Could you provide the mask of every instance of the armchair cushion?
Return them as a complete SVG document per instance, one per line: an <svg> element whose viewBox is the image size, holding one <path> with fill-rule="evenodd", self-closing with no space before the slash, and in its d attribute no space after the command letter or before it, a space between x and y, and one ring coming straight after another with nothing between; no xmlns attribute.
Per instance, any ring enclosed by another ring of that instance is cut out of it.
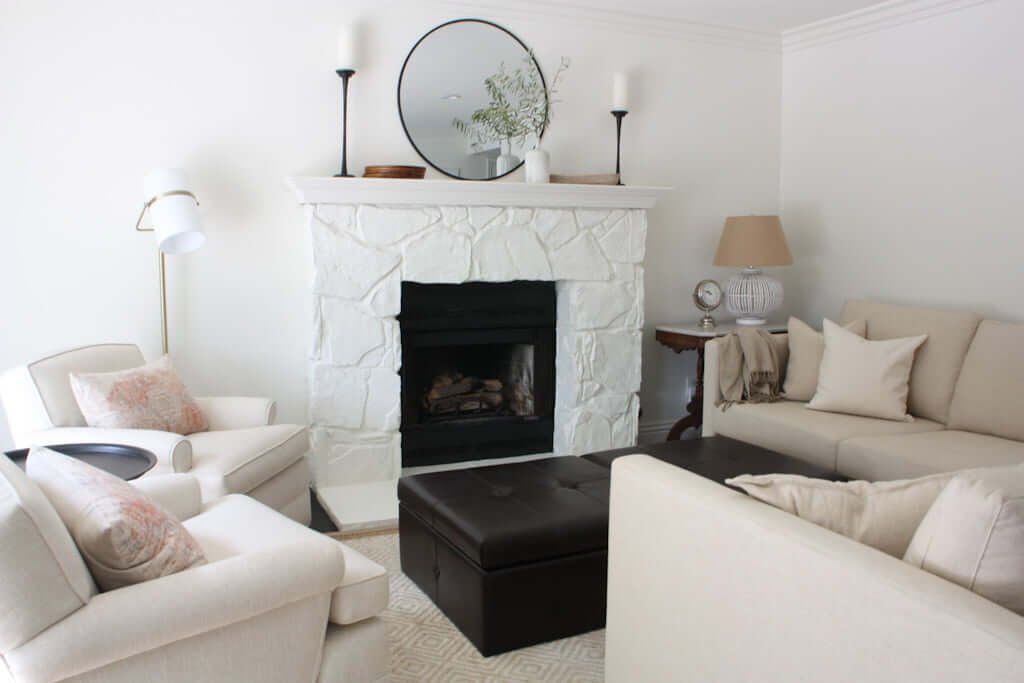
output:
<svg viewBox="0 0 1024 683"><path fill-rule="evenodd" d="M71 389L89 427L108 428L151 429L186 435L207 430L208 424L199 406L188 393L184 384L173 369L169 357L164 356L154 362L138 367L113 372L95 373L73 372L69 374Z"/></svg>
<svg viewBox="0 0 1024 683"><path fill-rule="evenodd" d="M181 521L188 519L200 513L202 508L200 487L195 477L188 474L165 474L163 475L144 477L130 482L134 486Z"/></svg>
<svg viewBox="0 0 1024 683"><path fill-rule="evenodd" d="M269 425L273 423L276 412L276 403L271 399L259 397L197 397L195 400L207 421L209 430L214 431L249 428Z"/></svg>
<svg viewBox="0 0 1024 683"><path fill-rule="evenodd" d="M27 473L43 490L71 534L98 584L106 591L169 575L205 563L201 548L178 520L136 488L115 476L75 459L45 448L34 448L29 454L26 466Z"/></svg>
<svg viewBox="0 0 1024 683"><path fill-rule="evenodd" d="M340 542L345 557L346 569L343 582L334 592L332 596L330 615L331 622L341 625L353 624L373 617L386 610L389 599L389 583L386 569Z"/></svg>
<svg viewBox="0 0 1024 683"><path fill-rule="evenodd" d="M199 480L203 493L204 500L210 500L232 493L247 493L304 457L308 449L308 433L304 426L284 424L224 431L213 431L194 434L189 437L192 444L193 454L192 472Z"/></svg>
<svg viewBox="0 0 1024 683"><path fill-rule="evenodd" d="M96 587L69 533L43 492L9 459L0 454L0 575L3 579L0 583L0 654L20 645L87 604L96 592Z"/></svg>

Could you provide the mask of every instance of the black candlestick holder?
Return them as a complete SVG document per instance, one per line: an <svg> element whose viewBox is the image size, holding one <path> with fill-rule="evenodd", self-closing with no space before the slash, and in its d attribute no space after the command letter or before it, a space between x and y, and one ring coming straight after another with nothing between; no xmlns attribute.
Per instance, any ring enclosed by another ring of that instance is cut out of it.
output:
<svg viewBox="0 0 1024 683"><path fill-rule="evenodd" d="M622 185L621 178L621 135L623 118L629 113L625 110L612 110L610 113L615 117L616 121L617 136L616 153L616 164L615 171L618 178L617 185Z"/></svg>
<svg viewBox="0 0 1024 683"><path fill-rule="evenodd" d="M333 177L354 177L348 173L347 164L347 107L349 79L355 74L355 70L351 69L339 69L335 71L342 80L342 117L343 121L342 142L341 172Z"/></svg>

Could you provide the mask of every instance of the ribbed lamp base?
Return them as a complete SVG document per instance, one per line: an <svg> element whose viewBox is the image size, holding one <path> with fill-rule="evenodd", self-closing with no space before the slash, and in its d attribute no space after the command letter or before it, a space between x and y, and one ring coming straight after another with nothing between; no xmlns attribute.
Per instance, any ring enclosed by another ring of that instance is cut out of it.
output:
<svg viewBox="0 0 1024 683"><path fill-rule="evenodd" d="M739 274L730 278L725 289L725 301L726 309L735 316L737 325L755 326L767 324L767 317L782 305L784 298L784 291L781 282L774 277L763 274L761 270L754 268L747 268Z"/></svg>

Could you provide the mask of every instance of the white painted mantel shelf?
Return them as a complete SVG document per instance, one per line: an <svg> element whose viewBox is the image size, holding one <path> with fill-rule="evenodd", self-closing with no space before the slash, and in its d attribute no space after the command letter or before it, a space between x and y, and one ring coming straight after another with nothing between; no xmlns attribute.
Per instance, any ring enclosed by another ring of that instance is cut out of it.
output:
<svg viewBox="0 0 1024 683"><path fill-rule="evenodd" d="M650 209L670 189L662 187L552 184L535 184L495 181L415 180L317 177L298 176L288 178L287 182L302 204L454 206L487 206L549 208L638 209Z"/></svg>
<svg viewBox="0 0 1024 683"><path fill-rule="evenodd" d="M310 363L311 462L318 497L343 532L395 524L397 516L396 481L401 472L400 391L401 339L399 324L402 282L449 283L531 280L556 282L557 297L554 455L573 455L636 444L638 426L644 261L648 211L668 188L460 181L293 177L287 181L306 210L306 223L312 237L314 314Z"/></svg>

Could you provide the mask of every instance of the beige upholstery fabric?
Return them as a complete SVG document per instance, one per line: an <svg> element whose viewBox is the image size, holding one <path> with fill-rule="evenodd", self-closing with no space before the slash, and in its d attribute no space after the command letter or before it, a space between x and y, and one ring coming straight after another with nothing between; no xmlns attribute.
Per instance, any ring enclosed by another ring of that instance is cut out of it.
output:
<svg viewBox="0 0 1024 683"><path fill-rule="evenodd" d="M308 525L310 520L310 488L311 476L308 460L303 456L283 471L247 493L251 497L304 525ZM300 505L303 499L306 505Z"/></svg>
<svg viewBox="0 0 1024 683"><path fill-rule="evenodd" d="M330 618L333 623L343 625L356 623L380 614L388 606L389 586L386 569L342 543L346 567L344 579L340 587L335 590L332 596Z"/></svg>
<svg viewBox="0 0 1024 683"><path fill-rule="evenodd" d="M225 431L213 431L194 434L189 437L193 447L193 466L191 471L199 480L206 501L231 493L246 493L284 470L304 456L308 449L308 436L306 427L286 424Z"/></svg>
<svg viewBox="0 0 1024 683"><path fill-rule="evenodd" d="M130 344L103 344L78 348L52 355L33 362L25 367L28 377L41 399L47 418L46 423L38 424L33 429L81 426L86 424L70 387L69 372L110 372L136 367L144 363L143 357L137 346ZM5 407L11 402L5 393L4 399Z"/></svg>
<svg viewBox="0 0 1024 683"><path fill-rule="evenodd" d="M830 469L835 468L839 443L846 439L866 435L909 434L941 430L943 425L919 418L913 422L900 422L808 410L802 402L783 401L778 403L734 406L725 412L715 409L712 419L716 433L787 454Z"/></svg>
<svg viewBox="0 0 1024 683"><path fill-rule="evenodd" d="M111 590L152 580L206 563L201 548L175 517L146 496L142 491L116 476L78 460L45 448L32 448L25 465L29 477L38 484L60 516L101 590Z"/></svg>
<svg viewBox="0 0 1024 683"><path fill-rule="evenodd" d="M876 436L852 438L839 444L837 470L848 477L873 481L912 478L936 473L981 467L1005 466L1024 462L1024 443L984 435L958 431L945 430L917 434L894 436Z"/></svg>
<svg viewBox="0 0 1024 683"><path fill-rule="evenodd" d="M208 422L208 429L213 431L250 428L273 424L276 414L276 404L272 399L257 397L196 397L196 401Z"/></svg>
<svg viewBox="0 0 1024 683"><path fill-rule="evenodd" d="M952 402L949 423L949 428L988 434L1024 442L1024 325L986 320L982 322L967 353Z"/></svg>
<svg viewBox="0 0 1024 683"><path fill-rule="evenodd" d="M1024 615L1024 466L964 472L954 477L939 496L918 529L906 553L905 561L961 585L1019 614Z"/></svg>
<svg viewBox="0 0 1024 683"><path fill-rule="evenodd" d="M616 459L612 471L605 679L608 683L670 681L736 683L763 681L794 683L965 683L1019 683L1024 666L1024 619L969 591L872 549L666 463L641 455Z"/></svg>
<svg viewBox="0 0 1024 683"><path fill-rule="evenodd" d="M913 366L915 351L927 340L925 335L896 339L876 341L867 340L826 319L824 325L825 348L820 369L817 391L808 404L809 409L844 413L884 419L912 421L913 417L907 414L907 400L911 370Z"/></svg>
<svg viewBox="0 0 1024 683"><path fill-rule="evenodd" d="M186 520L198 514L202 509L200 488L197 480L193 476L186 474L167 474L163 475L145 477L131 481L132 485L176 517L179 520Z"/></svg>
<svg viewBox="0 0 1024 683"><path fill-rule="evenodd" d="M917 352L911 377L908 407L912 415L944 423L948 420L950 403L965 355L981 319L975 313L927 309L863 301L851 301L846 304L842 316L842 322L863 319L867 321L867 338L875 341L928 334L928 340Z"/></svg>
<svg viewBox="0 0 1024 683"><path fill-rule="evenodd" d="M788 323L788 362L784 387L785 396L790 400L808 401L813 397L817 387L820 368L825 346L824 335L801 320L790 316ZM867 322L860 320L843 325L845 329L859 336L864 337Z"/></svg>
<svg viewBox="0 0 1024 683"><path fill-rule="evenodd" d="M25 642L85 605L96 594L96 587L67 530L41 490L7 457L0 455L0 653L5 653Z"/></svg>
<svg viewBox="0 0 1024 683"><path fill-rule="evenodd" d="M876 482L861 481L837 482L794 475L769 474L765 475L744 475L730 479L726 483L742 489L754 498L898 558L902 558L921 521L954 473L944 473L916 479Z"/></svg>

